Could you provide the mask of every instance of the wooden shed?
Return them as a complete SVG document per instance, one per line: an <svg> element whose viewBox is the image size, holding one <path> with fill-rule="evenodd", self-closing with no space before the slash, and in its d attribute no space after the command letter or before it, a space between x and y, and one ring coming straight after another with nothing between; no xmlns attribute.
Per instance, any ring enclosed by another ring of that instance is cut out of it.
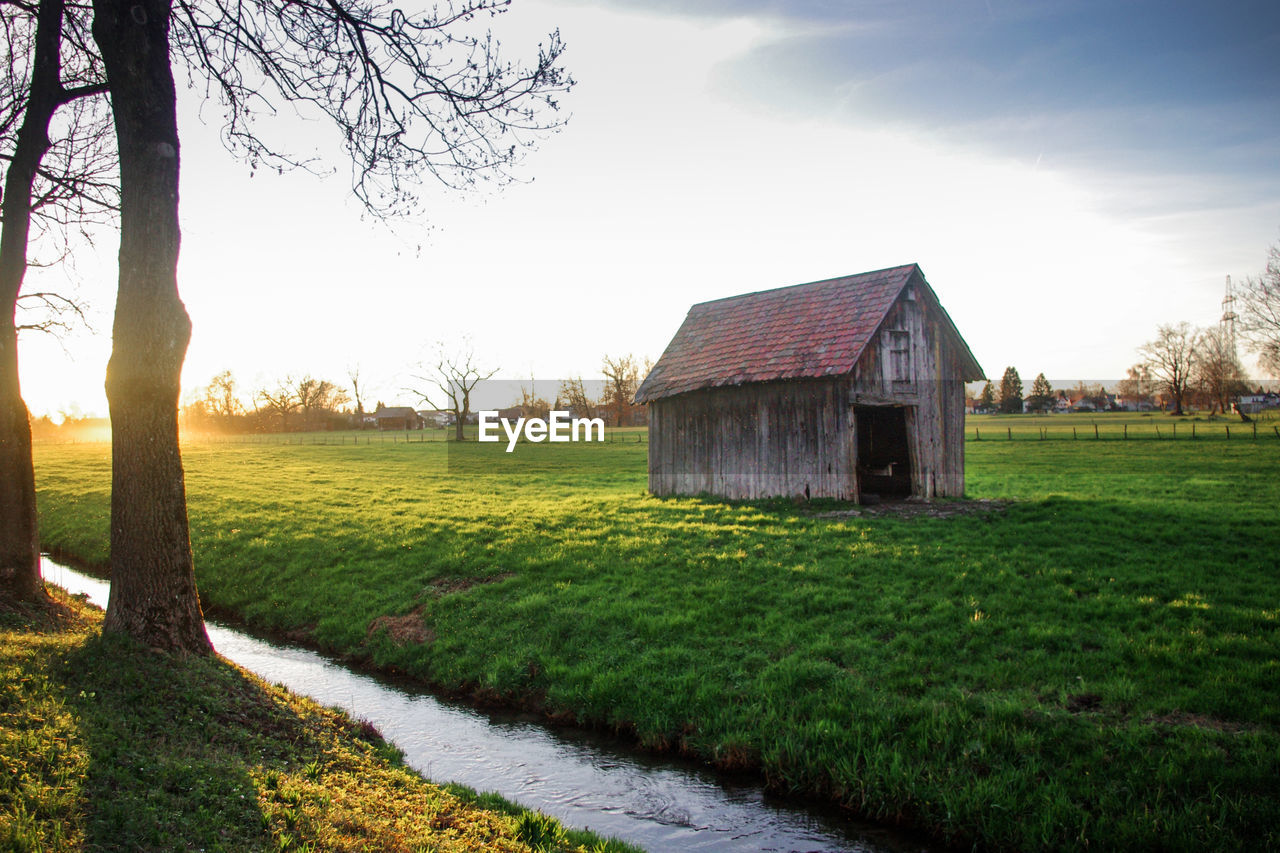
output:
<svg viewBox="0 0 1280 853"><path fill-rule="evenodd" d="M964 382L984 379L982 370L916 263L904 266L695 304L660 359L638 389L636 401L649 404L649 490L658 495L712 494L734 499L798 496L859 500L866 498L960 496L964 489Z"/></svg>

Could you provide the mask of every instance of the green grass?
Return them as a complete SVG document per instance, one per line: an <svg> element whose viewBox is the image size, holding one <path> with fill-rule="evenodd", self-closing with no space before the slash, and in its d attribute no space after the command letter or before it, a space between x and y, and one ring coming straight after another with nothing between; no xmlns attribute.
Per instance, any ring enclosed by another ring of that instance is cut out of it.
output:
<svg viewBox="0 0 1280 853"><path fill-rule="evenodd" d="M371 727L268 684L225 660L158 656L129 641L100 635L100 611L60 594L58 613L0 611L0 849L16 851L111 850L342 851L431 849L441 851L630 850L583 833L568 833L554 820L463 788L429 784L404 767L400 756ZM539 846L536 841L550 837L555 844Z"/></svg>
<svg viewBox="0 0 1280 853"><path fill-rule="evenodd" d="M694 754L726 768L758 768L777 790L833 799L867 817L915 826L951 843L1025 848L1093 846L1234 849L1280 845L1280 527L1280 441L1183 440L1179 440L967 441L969 495L1012 500L1002 511L950 518L815 517L830 506L657 499L644 493L646 444L523 446L508 456L495 446L188 446L186 458L198 583L211 609L443 686L634 734L643 745ZM47 543L97 563L105 560L109 463L105 446L41 447L36 458L42 529Z"/></svg>

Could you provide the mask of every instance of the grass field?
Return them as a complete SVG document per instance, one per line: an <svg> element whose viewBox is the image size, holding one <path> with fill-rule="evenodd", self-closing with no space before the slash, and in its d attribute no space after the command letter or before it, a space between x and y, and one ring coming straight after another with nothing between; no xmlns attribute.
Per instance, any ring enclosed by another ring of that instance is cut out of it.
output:
<svg viewBox="0 0 1280 853"><path fill-rule="evenodd" d="M227 661L156 655L129 642L100 636L101 611L60 595L58 613L0 611L0 849L10 851L153 850L294 851L472 851L478 849L526 853L533 849L571 851L632 849L582 833L569 833L549 818L461 788L431 785L404 767L400 757L372 728L266 683Z"/></svg>
<svg viewBox="0 0 1280 853"><path fill-rule="evenodd" d="M949 518L819 517L837 506L656 499L644 493L646 444L522 446L509 456L493 445L188 445L186 463L198 582L209 609L443 686L634 734L650 747L679 750L730 768L758 768L777 789L833 799L863 815L914 826L952 843L1025 848L1082 846L1235 849L1280 845L1280 476L1280 440L1183 439L1177 440L1039 440L1038 430L1005 441L967 441L968 495L1010 501L994 511ZM38 448L37 475L45 543L91 562L105 562L110 453L104 444Z"/></svg>

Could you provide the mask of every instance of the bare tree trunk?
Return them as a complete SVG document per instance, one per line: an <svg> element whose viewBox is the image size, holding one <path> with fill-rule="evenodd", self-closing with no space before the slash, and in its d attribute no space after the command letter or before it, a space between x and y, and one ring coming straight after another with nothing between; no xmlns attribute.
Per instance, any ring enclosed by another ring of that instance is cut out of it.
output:
<svg viewBox="0 0 1280 853"><path fill-rule="evenodd" d="M121 239L118 293L106 387L112 423L111 591L103 630L127 634L151 646L167 650L206 653L211 651L196 590L186 510L184 476L178 444L177 415L181 370L192 327L177 290L176 269L179 248L178 197L179 163L175 89L169 58L170 0L94 0L93 34L104 61L114 113L121 171Z"/></svg>
<svg viewBox="0 0 1280 853"><path fill-rule="evenodd" d="M16 600L32 600L44 595L39 568L39 550L31 440L28 412L20 394L16 348L16 332L12 315L7 313L0 327L0 597Z"/></svg>
<svg viewBox="0 0 1280 853"><path fill-rule="evenodd" d="M17 352L16 305L27 267L31 213L31 195L36 172L49 147L48 127L62 97L60 47L64 8L63 0L41 0L37 12L36 44L28 102L5 179L0 236L0 349L0 595L19 600L34 600L45 596L39 568L39 543L29 414L21 395Z"/></svg>

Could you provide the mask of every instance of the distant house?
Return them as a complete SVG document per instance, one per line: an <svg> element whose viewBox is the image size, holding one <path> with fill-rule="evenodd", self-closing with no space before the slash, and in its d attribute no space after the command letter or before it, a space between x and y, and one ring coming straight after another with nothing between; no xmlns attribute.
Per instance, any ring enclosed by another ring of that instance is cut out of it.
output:
<svg viewBox="0 0 1280 853"><path fill-rule="evenodd" d="M418 410L417 414L422 418L425 425L430 427L442 428L454 424L454 416L453 412L445 410Z"/></svg>
<svg viewBox="0 0 1280 853"><path fill-rule="evenodd" d="M636 402L649 404L649 490L660 495L708 493L735 499L792 496L868 499L872 496L960 496L963 492L965 382L984 379L982 370L916 264L695 304L636 394Z"/></svg>
<svg viewBox="0 0 1280 853"><path fill-rule="evenodd" d="M1128 412L1149 412L1154 410L1155 406L1149 397L1144 397L1140 398L1115 396L1113 410Z"/></svg>
<svg viewBox="0 0 1280 853"><path fill-rule="evenodd" d="M1280 394L1269 392L1241 396L1236 404L1237 411L1246 414L1257 414L1267 409L1280 408Z"/></svg>
<svg viewBox="0 0 1280 853"><path fill-rule="evenodd" d="M1075 412L1094 412L1098 410L1093 398L1086 396L1081 396L1070 403L1069 410Z"/></svg>
<svg viewBox="0 0 1280 853"><path fill-rule="evenodd" d="M419 430L425 427L425 419L411 407L387 407L383 406L373 413L372 417L378 429L383 431L396 430Z"/></svg>

